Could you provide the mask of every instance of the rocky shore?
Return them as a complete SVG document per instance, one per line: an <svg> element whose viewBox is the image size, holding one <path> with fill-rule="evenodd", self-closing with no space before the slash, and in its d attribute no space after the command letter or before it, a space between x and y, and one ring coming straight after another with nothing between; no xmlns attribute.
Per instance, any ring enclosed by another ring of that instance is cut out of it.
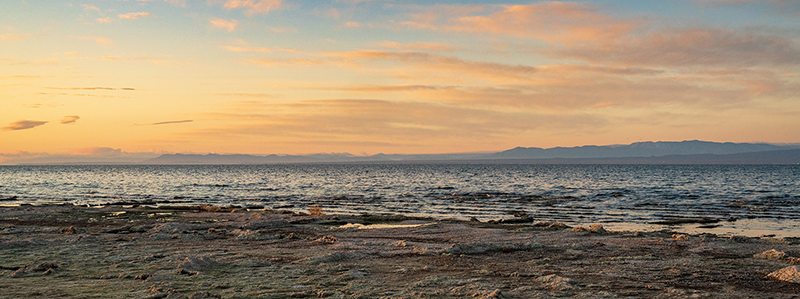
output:
<svg viewBox="0 0 800 299"><path fill-rule="evenodd" d="M800 292L800 239L682 234L667 231L645 232L611 232L598 225L575 227L543 221L503 221L489 222L416 219L399 216L334 216L317 209L301 214L285 211L232 209L207 206L157 208L149 207L97 207L59 206L0 207L0 298L429 298L796 298Z"/></svg>

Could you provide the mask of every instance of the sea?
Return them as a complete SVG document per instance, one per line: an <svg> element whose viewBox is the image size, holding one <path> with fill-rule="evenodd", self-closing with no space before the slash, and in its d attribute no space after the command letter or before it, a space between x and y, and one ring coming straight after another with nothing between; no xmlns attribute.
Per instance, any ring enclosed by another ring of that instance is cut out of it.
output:
<svg viewBox="0 0 800 299"><path fill-rule="evenodd" d="M269 209L282 211L307 212L310 206L319 206L325 214L370 215L400 215L438 219L490 221L520 219L523 214L537 222L558 222L573 226L601 224L608 229L635 231L671 230L677 232L751 236L800 237L800 165L524 165L502 164L287 164L283 165L118 165L0 166L0 206L69 204L96 207L115 205L161 206L206 204L255 210Z"/></svg>

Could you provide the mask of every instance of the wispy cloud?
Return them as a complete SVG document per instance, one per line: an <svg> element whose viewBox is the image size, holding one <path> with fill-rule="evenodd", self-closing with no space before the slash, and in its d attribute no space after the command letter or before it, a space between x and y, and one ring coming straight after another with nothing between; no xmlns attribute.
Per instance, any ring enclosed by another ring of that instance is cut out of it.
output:
<svg viewBox="0 0 800 299"><path fill-rule="evenodd" d="M105 37L97 36L89 36L86 35L82 36L72 36L75 38L83 40L90 40L95 42L101 45L109 45L113 43L114 42L110 39Z"/></svg>
<svg viewBox="0 0 800 299"><path fill-rule="evenodd" d="M178 121L168 121L153 123L150 125L163 125L172 124L189 123L194 121L192 120L180 120Z"/></svg>
<svg viewBox="0 0 800 299"><path fill-rule="evenodd" d="M45 87L46 89L63 90L113 90L134 91L137 89L133 88L124 88L104 87Z"/></svg>
<svg viewBox="0 0 800 299"><path fill-rule="evenodd" d="M66 116L59 122L62 124L71 124L76 122L81 118L78 116Z"/></svg>
<svg viewBox="0 0 800 299"><path fill-rule="evenodd" d="M509 36L512 37L539 40L552 43L565 44L572 44L620 37L636 29L637 22L617 19L598 12L595 8L589 5L580 3L551 1L525 5L503 5L493 12L494 7L485 7L465 6L454 9L445 6L433 7L435 10L419 14L412 14L410 20L398 23L408 28L452 32Z"/></svg>
<svg viewBox="0 0 800 299"><path fill-rule="evenodd" d="M47 123L47 121L22 120L20 120L12 123L5 127L0 128L0 130L5 131L13 131L30 129L43 125Z"/></svg>
<svg viewBox="0 0 800 299"><path fill-rule="evenodd" d="M267 98L275 98L279 97L278 95L261 93L218 93L214 95L222 96L241 97Z"/></svg>
<svg viewBox="0 0 800 299"><path fill-rule="evenodd" d="M130 12L132 13L123 14L119 14L117 18L131 20L135 20L141 17L151 16L150 15L150 14L146 12Z"/></svg>
<svg viewBox="0 0 800 299"><path fill-rule="evenodd" d="M34 36L31 34L2 34L4 35L0 35L0 40L20 40L26 38L31 38Z"/></svg>
<svg viewBox="0 0 800 299"><path fill-rule="evenodd" d="M800 47L790 38L754 32L733 31L710 28L668 28L639 37L635 36L630 38L602 41L598 44L540 50L544 54L558 58L576 58L595 63L650 66L677 67L695 67L700 66L733 67L800 65Z"/></svg>
<svg viewBox="0 0 800 299"><path fill-rule="evenodd" d="M282 67L303 66L307 66L322 65L328 63L324 60L318 59L296 58L261 58L259 59L250 59L244 60L245 63L267 67Z"/></svg>
<svg viewBox="0 0 800 299"><path fill-rule="evenodd" d="M385 41L380 43L381 47L389 49L393 49L405 51L451 51L455 50L453 47L439 43L425 42L402 43L390 41Z"/></svg>
<svg viewBox="0 0 800 299"><path fill-rule="evenodd" d="M91 5L84 4L83 6L82 4L83 9L88 12L89 11L101 12L101 10L95 6Z"/></svg>
<svg viewBox="0 0 800 299"><path fill-rule="evenodd" d="M273 10L280 9L284 5L282 0L225 0L222 6L228 9L244 9L247 15L266 14Z"/></svg>
<svg viewBox="0 0 800 299"><path fill-rule="evenodd" d="M232 52L247 52L260 53L264 53L273 52L273 50L269 48L265 47L250 47L228 46L224 46L225 49Z"/></svg>
<svg viewBox="0 0 800 299"><path fill-rule="evenodd" d="M212 28L217 29L222 29L226 30L230 32L234 31L238 25L239 22L236 20L226 20L218 18L211 18L209 21L211 25Z"/></svg>

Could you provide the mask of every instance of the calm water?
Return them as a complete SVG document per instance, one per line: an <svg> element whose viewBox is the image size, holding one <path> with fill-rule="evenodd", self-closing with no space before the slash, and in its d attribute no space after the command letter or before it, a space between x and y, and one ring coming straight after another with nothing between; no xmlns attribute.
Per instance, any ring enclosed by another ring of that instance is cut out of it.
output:
<svg viewBox="0 0 800 299"><path fill-rule="evenodd" d="M299 211L306 211L309 205L318 205L329 214L400 214L425 217L487 220L513 217L512 212L523 211L541 221L555 221L575 225L602 223L607 227L633 229L663 229L649 222L680 217L705 217L737 220L720 222L716 228L698 228L696 223L671 228L686 231L752 235L773 234L800 238L800 166L742 165L349 165L316 165L167 166L0 166L0 205L69 203L87 205L102 205L116 203L158 205L212 204Z"/></svg>

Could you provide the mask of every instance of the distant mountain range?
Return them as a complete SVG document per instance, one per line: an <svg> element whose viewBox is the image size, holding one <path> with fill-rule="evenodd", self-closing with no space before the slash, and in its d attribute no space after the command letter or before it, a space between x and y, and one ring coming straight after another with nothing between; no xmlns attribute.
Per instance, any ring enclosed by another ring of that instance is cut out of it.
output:
<svg viewBox="0 0 800 299"><path fill-rule="evenodd" d="M628 145L593 146L569 147L570 148L560 147L546 149L540 148L528 148L520 147L490 155L495 159L540 159L563 158L612 158L635 157L655 157L673 155L721 155L754 152L774 151L791 149L791 147L766 144L742 143L719 143L694 140L696 141L668 142L639 142Z"/></svg>
<svg viewBox="0 0 800 299"><path fill-rule="evenodd" d="M507 164L511 163L530 164L796 164L800 163L800 145L781 145L746 143L721 143L701 141L683 141L681 142L639 142L627 145L592 146L544 148L528 148L520 147L496 153L468 154L390 155L380 154L369 156L354 156L349 154L279 155L258 156L254 155L224 155L168 154L141 162L140 164L266 164L289 163L492 163Z"/></svg>
<svg viewBox="0 0 800 299"><path fill-rule="evenodd" d="M760 143L720 143L694 140L677 142L640 142L623 145L565 147L548 148L520 147L496 153L440 154L407 155L395 154L379 154L368 156L355 156L347 153L337 154L287 155L203 154L166 154L153 158L141 160L113 160L103 161L101 156L81 161L81 156L51 157L47 159L11 160L2 164L123 164L167 165L194 164L275 164L298 163L470 163L493 164L800 164L800 144L790 145L779 145Z"/></svg>

